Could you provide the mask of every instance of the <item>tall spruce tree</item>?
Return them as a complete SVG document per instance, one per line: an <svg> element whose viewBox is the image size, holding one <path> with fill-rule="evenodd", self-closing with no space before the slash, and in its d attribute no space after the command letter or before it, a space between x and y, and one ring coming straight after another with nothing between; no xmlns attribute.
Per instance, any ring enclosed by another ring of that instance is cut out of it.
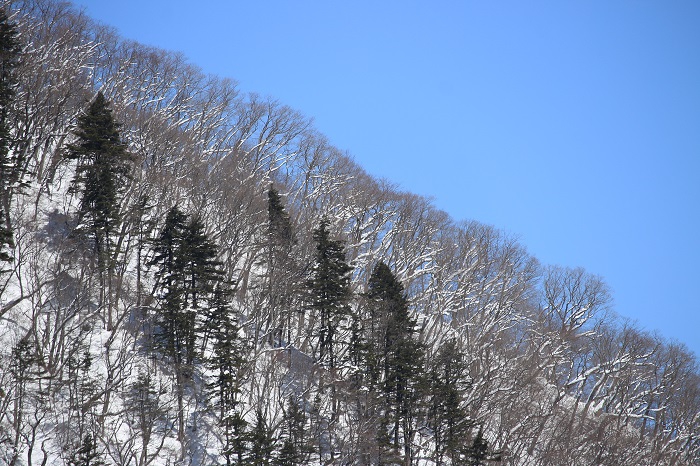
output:
<svg viewBox="0 0 700 466"><path fill-rule="evenodd" d="M351 296L350 285L350 273L352 269L346 262L344 247L342 241L330 239L329 222L325 217L313 234L316 245L316 254L311 279L308 283L309 290L311 295L311 307L317 314L319 318L318 341L318 361L332 368L336 366L337 339L339 327L347 320L350 313L349 302Z"/></svg>
<svg viewBox="0 0 700 466"><path fill-rule="evenodd" d="M291 319L294 296L299 293L300 273L292 251L296 241L291 221L278 191L271 185L268 191L268 210L267 259L267 280L266 284L268 301L268 310L265 321L256 325L256 331L262 326L271 343L280 343L285 337L288 344L291 339Z"/></svg>
<svg viewBox="0 0 700 466"><path fill-rule="evenodd" d="M178 362L192 364L196 354L196 341L198 332L207 332L211 327L211 311L215 289L224 279L217 256L217 247L207 236L203 222L197 216L190 219L174 205L167 213L163 227L159 235L153 242L153 258L148 264L157 266L155 273L160 303L159 328L156 338L161 347Z"/></svg>
<svg viewBox="0 0 700 466"><path fill-rule="evenodd" d="M221 262L217 260L217 247L209 238L205 231L205 226L200 217L194 216L186 225L182 244L181 259L185 266L184 271L186 277L185 290L187 295L186 299L191 307L196 309L202 306L202 302L211 297L215 287L222 279Z"/></svg>
<svg viewBox="0 0 700 466"><path fill-rule="evenodd" d="M156 315L156 328L154 336L155 347L165 352L166 355L171 356L176 364L182 364L185 358L186 326L187 322L183 314L185 299L184 283L185 265L180 253L183 249L187 216L175 205L167 212L164 224L153 244L154 257L147 265L157 267L155 274L158 292L157 297L160 303L159 311Z"/></svg>
<svg viewBox="0 0 700 466"><path fill-rule="evenodd" d="M4 225L4 216L1 208L0 211L0 215L3 219L0 223L0 274L6 271L2 267L2 262L10 262L14 259L9 250L14 248L14 244L12 230Z"/></svg>
<svg viewBox="0 0 700 466"><path fill-rule="evenodd" d="M74 192L81 192L79 215L84 228L92 237L99 269L103 271L111 268L111 237L120 220L120 192L129 178L133 162L132 156L128 153L126 144L120 139L119 124L114 120L110 104L100 91L86 111L78 117L78 123L74 133L77 138L76 142L67 146L66 158L78 161L72 188Z"/></svg>
<svg viewBox="0 0 700 466"><path fill-rule="evenodd" d="M158 267L155 273L157 297L159 304L155 319L153 346L172 359L175 375L177 404L178 440L182 447L181 454L184 458L185 432L184 409L184 391L185 380L190 371L185 365L188 334L195 331L188 327L188 319L184 310L185 296L183 279L185 264L181 257L184 240L187 216L175 206L167 212L163 228L153 246L154 256L148 265L154 265Z"/></svg>
<svg viewBox="0 0 700 466"><path fill-rule="evenodd" d="M12 256L11 251L14 247L13 235L10 218L10 209L13 192L20 184L22 165L22 161L10 155L12 136L10 128L10 110L15 94L17 83L16 69L19 63L21 49L16 26L9 19L4 8L0 8L0 262L12 262ZM0 274L4 271L0 264Z"/></svg>
<svg viewBox="0 0 700 466"><path fill-rule="evenodd" d="M291 247L296 241L290 219L279 192L271 185L268 191L268 214L269 228L268 226L269 241L272 246L273 251L271 253L281 250L285 257Z"/></svg>
<svg viewBox="0 0 700 466"><path fill-rule="evenodd" d="M432 429L435 449L434 458L437 465L442 465L446 456L450 460L450 464L460 464L460 459L465 451L464 439L470 437L474 422L469 418L465 404L465 396L471 385L467 370L467 365L462 354L459 349L455 340L450 340L441 346L431 365L429 385L429 405L427 422Z"/></svg>
<svg viewBox="0 0 700 466"><path fill-rule="evenodd" d="M230 304L230 292L224 284L218 284L214 292L211 315L212 355L208 363L215 376L208 386L213 402L219 417L219 422L222 432L222 448L221 453L225 460L226 466L237 464L243 464L246 452L246 422L239 409L239 399L243 367L245 363L245 349L240 339L238 319Z"/></svg>
<svg viewBox="0 0 700 466"><path fill-rule="evenodd" d="M155 346L171 359L175 370L178 407L178 439L184 447L185 433L183 407L186 381L190 379L194 365L196 353L198 336L207 329L207 317L211 315L211 307L214 302L213 292L223 276L216 260L216 247L204 232L204 224L197 218L190 219L174 205L166 215L164 225L153 246L154 256L149 265L158 267L155 273L157 281L156 289L159 302L154 337Z"/></svg>
<svg viewBox="0 0 700 466"><path fill-rule="evenodd" d="M223 279L223 273L221 269L221 262L216 259L218 254L216 245L211 241L206 233L204 224L199 217L192 217L185 227L182 248L179 252L180 260L184 267L184 274L183 279L185 308L183 309L184 327L187 336L185 342L186 362L189 367L193 364L197 347L197 334L203 332L207 334L211 324L207 318L211 312L211 305L215 288Z"/></svg>
<svg viewBox="0 0 700 466"><path fill-rule="evenodd" d="M415 320L411 317L403 287L387 265L381 262L375 266L369 280L366 296L370 300L371 314L377 323L377 327L371 330L368 353L369 363L377 366L369 369L378 380L385 406L383 412L378 439L381 448L385 450L389 447L396 456L403 446L403 461L410 465L413 458L412 442L416 429L418 402L424 391L424 378L422 374L424 355L424 348L415 337ZM392 456L387 452L383 456Z"/></svg>

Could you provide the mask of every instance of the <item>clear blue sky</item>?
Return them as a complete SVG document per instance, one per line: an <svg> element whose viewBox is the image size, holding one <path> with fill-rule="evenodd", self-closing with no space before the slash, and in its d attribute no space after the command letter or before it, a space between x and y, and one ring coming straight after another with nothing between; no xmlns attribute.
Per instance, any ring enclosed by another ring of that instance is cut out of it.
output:
<svg viewBox="0 0 700 466"><path fill-rule="evenodd" d="M700 355L700 206L700 1L605 0L580 2L536 1L384 1L264 0L258 1L78 0L89 15L116 28L124 37L182 53L206 72L238 80L241 90L272 96L315 120L315 126L338 147L346 150L371 174L391 180L407 190L434 198L434 204L458 219L475 219L514 234L542 263L584 268L603 277L613 290L616 312L636 320L644 328L683 342Z"/></svg>

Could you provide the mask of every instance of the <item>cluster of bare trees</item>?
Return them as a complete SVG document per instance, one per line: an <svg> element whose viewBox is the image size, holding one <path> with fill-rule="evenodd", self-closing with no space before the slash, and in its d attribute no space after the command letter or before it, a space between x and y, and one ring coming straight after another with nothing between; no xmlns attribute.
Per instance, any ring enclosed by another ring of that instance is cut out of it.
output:
<svg viewBox="0 0 700 466"><path fill-rule="evenodd" d="M123 40L112 29L95 23L66 3L52 0L5 0L2 6L18 29L22 47L16 92L11 108L11 146L27 186L12 194L9 215L15 244L9 271L0 275L0 459L9 464L74 464L93 453L108 464L143 465L182 461L215 464L225 443L221 414L209 408L212 372L203 364L186 383L176 378L168 359L149 348L158 304L155 271L148 265L166 214L175 206L200 220L218 250L222 279L231 286L229 306L236 312L246 362L239 368L234 405L248 426L249 464L269 464L274 441L287 446L304 443L303 461L355 464L368 443L366 393L352 384L358 367L339 363L329 368L314 359L314 328L319 323L307 291L316 249L313 233L325 217L329 235L342 242L351 271L349 312L360 315L374 266L383 262L403 285L416 326L416 339L425 350L426 367L442 364L446 345L458 352L464 368L459 388L459 410L474 428L465 443L472 444L478 434L494 454L487 458L514 465L700 465L700 370L695 356L682 345L642 331L612 313L609 293L601 279L582 270L542 266L506 233L477 222L455 222L424 199L370 176L313 129L308 119L274 100L240 92L233 81L205 75L179 55ZM84 236L76 234L78 195L69 189L77 167L66 155L81 114L100 91L111 104L135 167L118 202L118 223L110 232L110 279L105 281ZM415 415L403 446L411 454L404 464L450 464L435 423ZM285 206L277 212L294 234L271 238L271 202ZM338 339L350 341L352 328L339 328ZM431 400L417 399L428 413ZM203 356L213 342L202 339Z"/></svg>

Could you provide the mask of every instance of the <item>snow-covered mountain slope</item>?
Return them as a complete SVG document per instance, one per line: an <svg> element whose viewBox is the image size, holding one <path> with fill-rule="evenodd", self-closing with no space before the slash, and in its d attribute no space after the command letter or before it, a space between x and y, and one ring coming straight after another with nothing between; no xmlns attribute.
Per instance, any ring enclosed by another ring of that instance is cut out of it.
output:
<svg viewBox="0 0 700 466"><path fill-rule="evenodd" d="M425 199L374 179L314 130L309 120L274 100L239 93L234 82L205 75L178 55L130 42L75 11L69 4L51 0L4 1L23 48L10 115L13 160L20 160L26 187L12 187L9 206L14 245L9 271L0 275L0 458L7 464L163 465L172 464L477 464L481 461L513 465L700 465L700 377L696 359L684 346L641 331L612 313L606 284L582 270L542 266L507 234L477 222L456 223ZM81 118L100 92L106 98L132 161L130 177L119 178L109 218L97 216L102 204L86 202L86 178L101 160L96 156L68 157L80 141Z"/></svg>

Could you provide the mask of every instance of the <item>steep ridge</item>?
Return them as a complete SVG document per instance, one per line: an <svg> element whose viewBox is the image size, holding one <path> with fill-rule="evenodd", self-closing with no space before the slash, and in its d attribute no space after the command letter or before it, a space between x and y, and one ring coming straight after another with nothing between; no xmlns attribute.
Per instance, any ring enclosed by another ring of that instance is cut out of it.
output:
<svg viewBox="0 0 700 466"><path fill-rule="evenodd" d="M273 99L238 92L233 81L205 75L181 56L122 39L109 28L95 23L65 3L51 0L4 1L23 48L11 108L11 153L26 185L9 188L13 260L0 278L0 459L9 464L415 464L610 465L700 465L700 374L695 356L682 345L641 331L611 312L609 292L602 280L579 269L543 266L506 233L475 221L457 223L420 196L399 191L387 181L374 179L315 130L308 119ZM99 228L86 203L84 186L74 180L92 161L72 154L80 139L81 118L104 95L134 165L115 190L115 213Z"/></svg>

